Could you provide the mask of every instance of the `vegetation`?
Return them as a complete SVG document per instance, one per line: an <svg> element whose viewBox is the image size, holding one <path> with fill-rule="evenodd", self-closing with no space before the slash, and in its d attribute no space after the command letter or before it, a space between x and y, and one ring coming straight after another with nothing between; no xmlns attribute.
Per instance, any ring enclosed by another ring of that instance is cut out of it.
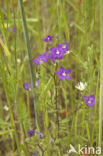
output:
<svg viewBox="0 0 103 156"><path fill-rule="evenodd" d="M102 135L102 119L103 115L102 108L103 110L102 86L103 76L102 72L103 62L102 64L103 56L103 9L102 0L97 1L95 0L48 0L20 0L16 1L12 0L0 1L0 78L0 156L29 156L33 155L42 156L65 156L86 155L85 148L79 154L69 153L71 145L78 151L78 144L82 147L93 147L95 151L98 146L102 148L103 144ZM91 155L93 154L93 150L91 150Z"/></svg>

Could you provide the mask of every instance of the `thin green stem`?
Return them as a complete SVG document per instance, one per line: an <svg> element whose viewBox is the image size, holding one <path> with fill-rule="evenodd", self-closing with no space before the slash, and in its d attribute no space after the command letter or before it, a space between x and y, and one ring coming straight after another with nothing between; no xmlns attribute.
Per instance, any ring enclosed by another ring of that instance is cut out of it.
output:
<svg viewBox="0 0 103 156"><path fill-rule="evenodd" d="M100 98L99 113L99 142L98 143L100 147L102 143L102 125L103 111L102 112L103 106L103 0L100 0L100 64L101 62L100 69Z"/></svg>
<svg viewBox="0 0 103 156"><path fill-rule="evenodd" d="M18 0L20 11L22 22L24 34L25 41L26 45L28 58L29 62L30 71L32 84L33 87L32 88L34 93L35 83L34 85L35 77L33 67L32 58L30 46L29 41L28 31L27 28L25 16L23 6L22 0ZM33 94L34 98L34 103L35 113L36 119L37 127L40 128L39 117L37 110L37 99L35 94Z"/></svg>
<svg viewBox="0 0 103 156"><path fill-rule="evenodd" d="M29 92L27 92L27 107L28 113L29 123L31 121L31 117L30 108L30 98L29 100L30 96L29 98Z"/></svg>
<svg viewBox="0 0 103 156"><path fill-rule="evenodd" d="M58 135L58 139L59 137L59 114L58 110L59 112L58 107L58 93L57 84L58 86L57 81L55 76L54 74L54 78L55 88L55 99L56 113L56 117L57 123ZM58 64L56 64L56 72L57 70Z"/></svg>

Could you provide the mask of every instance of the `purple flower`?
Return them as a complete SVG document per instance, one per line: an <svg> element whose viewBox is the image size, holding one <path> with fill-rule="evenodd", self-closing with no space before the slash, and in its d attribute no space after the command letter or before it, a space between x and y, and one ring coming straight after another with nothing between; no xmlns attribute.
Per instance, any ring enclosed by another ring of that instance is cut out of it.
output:
<svg viewBox="0 0 103 156"><path fill-rule="evenodd" d="M38 60L41 61L46 62L47 60L50 56L51 55L47 52L49 51L47 51L41 55L38 56Z"/></svg>
<svg viewBox="0 0 103 156"><path fill-rule="evenodd" d="M44 135L42 134L44 133L37 132L38 135L39 133L40 139L42 139Z"/></svg>
<svg viewBox="0 0 103 156"><path fill-rule="evenodd" d="M4 43L4 39L3 36L1 36L1 39Z"/></svg>
<svg viewBox="0 0 103 156"><path fill-rule="evenodd" d="M93 95L89 95L91 96L84 96L84 100L85 104L91 107L94 106L95 102L95 96Z"/></svg>
<svg viewBox="0 0 103 156"><path fill-rule="evenodd" d="M38 154L39 152L38 151L34 151L33 154L34 155Z"/></svg>
<svg viewBox="0 0 103 156"><path fill-rule="evenodd" d="M99 105L99 100L97 102Z"/></svg>
<svg viewBox="0 0 103 156"><path fill-rule="evenodd" d="M61 66L59 70L55 72L58 76L59 74L59 78L60 80L67 79L71 79L71 76L67 75L71 73L71 70L69 69L65 69L62 67Z"/></svg>
<svg viewBox="0 0 103 156"><path fill-rule="evenodd" d="M48 35L44 40L46 42L48 42L52 40L53 36Z"/></svg>
<svg viewBox="0 0 103 156"><path fill-rule="evenodd" d="M40 86L40 80L38 80L35 82L35 86L38 87L39 84Z"/></svg>
<svg viewBox="0 0 103 156"><path fill-rule="evenodd" d="M29 85L29 83L24 83L23 85L24 89L29 90L30 88L31 86L32 88L32 81ZM37 88L39 84L40 86L40 80L36 80L38 81L35 81L35 85Z"/></svg>
<svg viewBox="0 0 103 156"><path fill-rule="evenodd" d="M51 53L51 57L54 63L55 61L56 63L56 59L62 59L64 54L67 52L62 48L62 44L59 44L59 46L58 44L56 48L53 47L50 49Z"/></svg>
<svg viewBox="0 0 103 156"><path fill-rule="evenodd" d="M38 65L43 62L46 62L49 57L50 59L50 55L47 50L46 52L40 55L36 58L32 60L36 65Z"/></svg>
<svg viewBox="0 0 103 156"><path fill-rule="evenodd" d="M12 30L13 33L17 32L16 31L15 27L13 27Z"/></svg>
<svg viewBox="0 0 103 156"><path fill-rule="evenodd" d="M42 134L44 133L40 133L40 139L42 139L44 135Z"/></svg>
<svg viewBox="0 0 103 156"><path fill-rule="evenodd" d="M34 130L29 130L28 133L28 134L31 138L34 134Z"/></svg>
<svg viewBox="0 0 103 156"><path fill-rule="evenodd" d="M36 58L32 60L36 65L39 65L40 63L38 58Z"/></svg>
<svg viewBox="0 0 103 156"><path fill-rule="evenodd" d="M26 83L23 84L24 89L29 90L31 86L30 84Z"/></svg>

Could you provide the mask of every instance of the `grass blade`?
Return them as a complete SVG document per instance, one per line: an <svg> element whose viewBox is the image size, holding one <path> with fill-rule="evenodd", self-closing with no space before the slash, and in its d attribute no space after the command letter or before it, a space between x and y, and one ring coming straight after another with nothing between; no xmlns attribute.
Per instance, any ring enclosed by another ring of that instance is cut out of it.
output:
<svg viewBox="0 0 103 156"><path fill-rule="evenodd" d="M32 60L31 51L29 42L29 38L27 28L25 16L23 8L23 4L22 0L18 0L19 6L20 7L20 11L22 22L24 34L25 41L26 45L28 58L29 62L30 72L31 76L31 80L33 87L32 86L33 90L34 91L35 86L34 81L35 83L35 77L33 69L33 65ZM37 106L37 103L36 96L34 93L34 103L35 113L37 125L38 129L40 127L39 124L39 116L37 112L37 108L36 110Z"/></svg>
<svg viewBox="0 0 103 156"><path fill-rule="evenodd" d="M100 98L99 113L99 143L98 143L100 147L102 143L102 125L103 113L102 108L103 110L103 0L100 0L100 64L101 62L100 71Z"/></svg>

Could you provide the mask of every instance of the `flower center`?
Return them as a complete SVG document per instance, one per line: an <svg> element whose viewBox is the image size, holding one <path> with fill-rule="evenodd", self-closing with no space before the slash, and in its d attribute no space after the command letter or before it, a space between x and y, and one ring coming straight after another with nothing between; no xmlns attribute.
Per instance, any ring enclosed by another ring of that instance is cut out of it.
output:
<svg viewBox="0 0 103 156"><path fill-rule="evenodd" d="M56 53L58 56L60 54L59 50L57 50Z"/></svg>
<svg viewBox="0 0 103 156"><path fill-rule="evenodd" d="M91 103L91 100L89 100L88 103Z"/></svg>
<svg viewBox="0 0 103 156"><path fill-rule="evenodd" d="M61 74L64 76L66 76L66 73L64 72Z"/></svg>

